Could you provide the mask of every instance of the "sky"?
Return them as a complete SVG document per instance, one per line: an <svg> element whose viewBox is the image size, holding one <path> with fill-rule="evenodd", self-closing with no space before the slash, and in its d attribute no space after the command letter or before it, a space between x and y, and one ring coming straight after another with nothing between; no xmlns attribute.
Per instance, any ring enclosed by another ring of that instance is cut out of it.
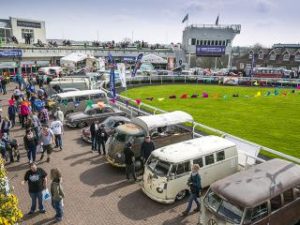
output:
<svg viewBox="0 0 300 225"><path fill-rule="evenodd" d="M299 27L300 17L299 11L300 5L300 0L83 0L79 1L73 0L53 0L49 1L41 0L0 0L1 19L13 17L44 20L46 24L46 34L47 38L69 39L76 40L122 41L126 38L137 40L142 40L152 43L176 43L181 42L182 36L182 32L185 26L181 21L188 12L189 16L188 24L211 24L215 23L216 17L220 15L219 24L242 24L241 33L234 38L233 46L249 46L259 43L266 47L270 47L275 43L300 43L300 31Z"/></svg>

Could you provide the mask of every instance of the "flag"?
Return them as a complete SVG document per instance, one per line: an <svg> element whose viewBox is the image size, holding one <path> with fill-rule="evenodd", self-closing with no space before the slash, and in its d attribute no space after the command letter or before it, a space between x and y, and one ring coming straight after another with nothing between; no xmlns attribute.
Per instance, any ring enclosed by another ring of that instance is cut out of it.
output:
<svg viewBox="0 0 300 225"><path fill-rule="evenodd" d="M117 66L118 71L120 80L121 80L121 84L123 88L126 88L126 68L124 63L118 63Z"/></svg>
<svg viewBox="0 0 300 225"><path fill-rule="evenodd" d="M216 19L215 24L217 27L219 24L219 14Z"/></svg>
<svg viewBox="0 0 300 225"><path fill-rule="evenodd" d="M111 54L109 52L108 58L108 62L110 69L110 90L112 98L115 99L116 95L115 86L115 70L114 72L115 67L113 58Z"/></svg>
<svg viewBox="0 0 300 225"><path fill-rule="evenodd" d="M187 15L183 18L182 23L183 23L189 19L189 14L185 14Z"/></svg>
<svg viewBox="0 0 300 225"><path fill-rule="evenodd" d="M144 54L140 53L137 58L136 61L135 66L132 72L132 75L130 76L135 77L137 70L140 68L141 64L141 60L143 56L143 55Z"/></svg>

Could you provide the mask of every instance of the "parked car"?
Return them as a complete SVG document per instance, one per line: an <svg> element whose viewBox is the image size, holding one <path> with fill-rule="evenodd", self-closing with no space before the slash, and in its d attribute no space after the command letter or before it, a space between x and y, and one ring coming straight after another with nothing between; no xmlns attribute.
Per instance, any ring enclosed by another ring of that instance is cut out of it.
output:
<svg viewBox="0 0 300 225"><path fill-rule="evenodd" d="M127 123L131 121L129 118L122 116L110 116L101 123L102 124L104 124L104 128L106 132L108 135L112 135L117 127L120 125ZM91 138L90 129L91 128L87 127L82 130L82 139L87 142L90 143L91 143Z"/></svg>
<svg viewBox="0 0 300 225"><path fill-rule="evenodd" d="M107 118L111 116L123 116L127 115L124 112L106 105L103 107L99 107L99 105L97 104L93 104L92 107L87 107L84 112L79 112L68 114L66 117L66 125L69 127L74 128L79 127L77 128L82 128L89 125L94 121L96 121L96 120L101 122Z"/></svg>

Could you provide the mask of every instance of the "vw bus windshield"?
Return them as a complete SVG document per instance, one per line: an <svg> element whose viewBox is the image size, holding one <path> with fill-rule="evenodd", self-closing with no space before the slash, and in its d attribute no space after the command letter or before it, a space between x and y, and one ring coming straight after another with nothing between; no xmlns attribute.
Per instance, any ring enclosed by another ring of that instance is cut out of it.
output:
<svg viewBox="0 0 300 225"><path fill-rule="evenodd" d="M114 136L117 141L122 142L127 142L128 141L130 136L129 136L126 134L119 132L114 135Z"/></svg>
<svg viewBox="0 0 300 225"><path fill-rule="evenodd" d="M236 224L240 224L243 215L244 209L238 206L232 204L226 200L221 198L216 194L210 190L208 194L206 196L204 200L206 206L221 216L226 219L226 221Z"/></svg>
<svg viewBox="0 0 300 225"><path fill-rule="evenodd" d="M147 165L150 170L156 175L162 177L166 177L168 174L170 168L170 164L167 162L159 160L159 159L152 156L150 156L147 162Z"/></svg>

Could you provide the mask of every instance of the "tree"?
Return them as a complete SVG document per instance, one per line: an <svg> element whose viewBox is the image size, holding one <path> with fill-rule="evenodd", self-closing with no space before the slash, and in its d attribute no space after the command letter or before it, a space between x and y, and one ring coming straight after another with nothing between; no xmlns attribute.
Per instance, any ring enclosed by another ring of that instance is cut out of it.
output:
<svg viewBox="0 0 300 225"><path fill-rule="evenodd" d="M17 196L12 193L12 188L10 188L8 179L6 175L6 171L4 167L4 160L3 160L0 155L0 224L3 225L13 225L17 223L23 216L23 214L19 208L18 207L18 200Z"/></svg>

